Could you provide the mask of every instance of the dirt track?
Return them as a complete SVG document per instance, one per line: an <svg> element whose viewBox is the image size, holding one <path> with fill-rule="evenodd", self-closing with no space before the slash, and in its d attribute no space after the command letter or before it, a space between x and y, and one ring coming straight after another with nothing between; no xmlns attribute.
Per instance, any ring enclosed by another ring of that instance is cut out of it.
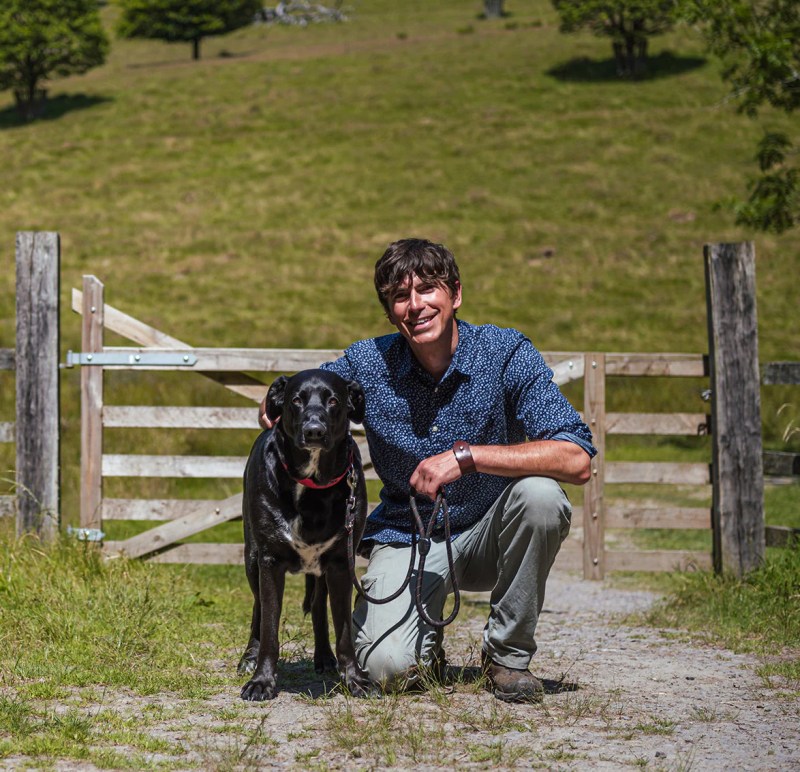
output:
<svg viewBox="0 0 800 772"><path fill-rule="evenodd" d="M446 646L452 674L463 680L431 692L364 701L324 693L300 643L283 647L289 662L282 670L284 691L271 703L246 704L237 699L238 681L211 699L188 703L163 695L149 698L106 692L102 704L83 704L86 711L111 710L128 717L145 716L141 730L169 744L174 751L144 752L132 749L131 760L167 768L252 769L273 767L365 769L376 768L500 768L597 769L800 770L800 706L787 690L768 687L756 673L758 659L689 640L685 634L620 624L621 616L646 609L656 599L652 594L579 581L578 577L558 572L551 577L533 670L545 679L549 692L542 706L511 706L500 703L469 679L477 669L461 670L458 665L474 666L485 603L479 595L470 597L458 622L447 633ZM236 652L216 666L231 676ZM86 763L54 762L57 769L88 769ZM16 768L31 760L5 759L0 767Z"/></svg>

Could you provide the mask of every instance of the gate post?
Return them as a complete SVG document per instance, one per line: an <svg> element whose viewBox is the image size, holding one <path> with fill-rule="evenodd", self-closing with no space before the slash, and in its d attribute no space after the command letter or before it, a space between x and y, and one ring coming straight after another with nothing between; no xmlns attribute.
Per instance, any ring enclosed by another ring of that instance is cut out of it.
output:
<svg viewBox="0 0 800 772"><path fill-rule="evenodd" d="M763 477L755 274L755 250L752 242L734 244L708 244L704 248L707 302L713 445L712 476L713 491L712 512L714 567L716 572L729 572L739 577L763 563L765 552Z"/></svg>
<svg viewBox="0 0 800 772"><path fill-rule="evenodd" d="M103 398L103 365L81 367L81 472L80 495L80 527L88 529L100 529L102 525L102 465L103 445L102 422ZM82 345L82 354L102 352L104 332L104 286L95 276L83 275Z"/></svg>
<svg viewBox="0 0 800 772"><path fill-rule="evenodd" d="M45 539L51 539L58 534L60 511L59 471L60 466L59 447L60 406L59 401L59 289L60 242L58 232L18 232L16 236L16 451L17 533L35 532Z"/></svg>
<svg viewBox="0 0 800 772"><path fill-rule="evenodd" d="M591 477L584 489L583 524L584 541L583 546L583 579L603 580L605 573L604 505L604 479L605 427L605 353L587 353L585 357L584 370L584 419L592 432L594 445L598 452L591 462Z"/></svg>

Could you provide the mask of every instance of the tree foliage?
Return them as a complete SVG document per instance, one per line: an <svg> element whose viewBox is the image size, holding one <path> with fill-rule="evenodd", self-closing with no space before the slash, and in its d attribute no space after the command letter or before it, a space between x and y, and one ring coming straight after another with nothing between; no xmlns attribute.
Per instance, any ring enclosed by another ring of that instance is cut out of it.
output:
<svg viewBox="0 0 800 772"><path fill-rule="evenodd" d="M702 25L710 51L720 57L723 63L723 78L729 82L739 110L754 118L765 105L790 113L800 108L800 3L796 0L686 0L685 16L691 21ZM749 199L736 207L736 222L759 230L780 233L800 223L800 173L792 163L798 151L786 134L768 131L759 144L756 156L761 174L749 184Z"/></svg>
<svg viewBox="0 0 800 772"><path fill-rule="evenodd" d="M0 5L0 90L12 89L19 109L26 119L36 118L44 99L43 82L51 78L83 73L104 62L109 44L101 23L96 0L4 0Z"/></svg>
<svg viewBox="0 0 800 772"><path fill-rule="evenodd" d="M191 42L193 46L193 58L198 60L201 38L228 33L253 22L262 5L261 0L120 0L122 14L117 27L120 37L160 39L170 42Z"/></svg>
<svg viewBox="0 0 800 772"><path fill-rule="evenodd" d="M560 31L570 33L586 29L597 35L611 37L618 75L623 76L637 76L642 74L646 68L647 52L649 38L668 31L676 21L679 4L678 0L551 0L561 18Z"/></svg>

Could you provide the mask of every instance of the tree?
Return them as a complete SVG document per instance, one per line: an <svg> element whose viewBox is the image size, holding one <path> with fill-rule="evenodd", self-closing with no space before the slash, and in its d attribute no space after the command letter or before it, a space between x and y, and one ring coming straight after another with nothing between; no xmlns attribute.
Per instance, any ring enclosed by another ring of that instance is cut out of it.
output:
<svg viewBox="0 0 800 772"><path fill-rule="evenodd" d="M755 118L765 104L791 114L800 107L800 4L795 0L686 0L685 15L688 20L701 25L710 51L722 59L724 79L729 83L739 111ZM756 155L761 175L749 183L749 199L736 205L736 223L763 231L784 232L800 223L800 171L790 162L799 152L785 133L767 131L759 143Z"/></svg>
<svg viewBox="0 0 800 772"><path fill-rule="evenodd" d="M192 42L193 59L200 59L200 41L205 37L221 35L252 23L262 6L261 0L120 0L122 14L117 27L118 34L125 38L138 38L161 39L170 42Z"/></svg>
<svg viewBox="0 0 800 772"><path fill-rule="evenodd" d="M648 41L649 37L669 31L676 20L679 0L551 0L561 19L560 30L569 34L587 28L596 35L611 37L617 72L621 76L640 76L646 68Z"/></svg>
<svg viewBox="0 0 800 772"><path fill-rule="evenodd" d="M63 77L74 74L81 74L105 61L109 43L99 17L97 0L4 0L0 6L0 90L13 89L18 110L27 121L40 115L46 95L43 82L55 76Z"/></svg>

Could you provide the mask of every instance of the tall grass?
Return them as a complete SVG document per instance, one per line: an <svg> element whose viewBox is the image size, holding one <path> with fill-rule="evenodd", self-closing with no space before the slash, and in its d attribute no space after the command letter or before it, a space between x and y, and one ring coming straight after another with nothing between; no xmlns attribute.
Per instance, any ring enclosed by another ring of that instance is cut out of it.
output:
<svg viewBox="0 0 800 772"><path fill-rule="evenodd" d="M716 576L710 573L695 573L677 574L672 577L670 592L665 601L655 608L647 617L652 624L688 629L708 634L733 650L754 652L765 658L761 673L768 677L777 675L788 679L794 690L800 689L800 551L796 549L770 550L765 565L741 579L726 575Z"/></svg>
<svg viewBox="0 0 800 772"><path fill-rule="evenodd" d="M125 560L104 560L95 546L64 537L50 545L43 545L35 536L15 537L9 519L0 522L0 671L3 685L18 685L42 696L60 692L64 687L89 685L127 687L146 694L167 689L188 695L198 694L220 683L220 677L206 666L214 651L211 645L230 645L230 633L210 623L218 612L230 623L230 612L221 604L211 613L215 601L204 596L205 587L190 580L189 572Z"/></svg>

